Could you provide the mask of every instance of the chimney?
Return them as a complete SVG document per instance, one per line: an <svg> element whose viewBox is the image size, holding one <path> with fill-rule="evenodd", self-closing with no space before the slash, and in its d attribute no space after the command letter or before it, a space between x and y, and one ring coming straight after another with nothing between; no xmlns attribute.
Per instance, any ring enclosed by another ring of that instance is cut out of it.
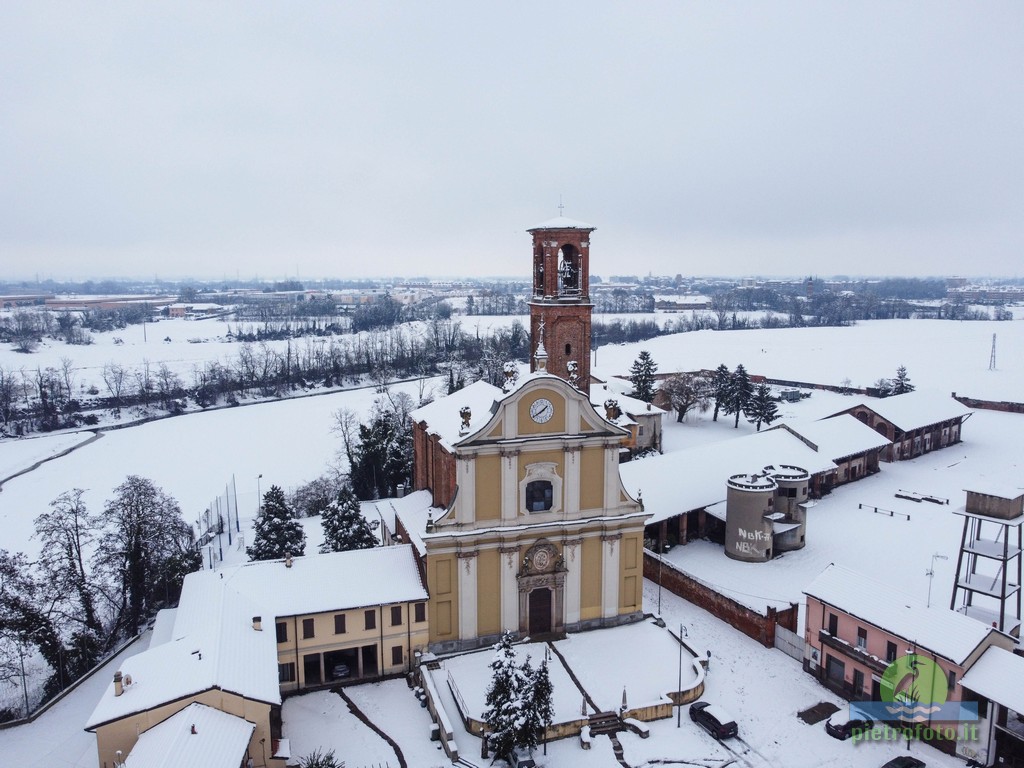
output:
<svg viewBox="0 0 1024 768"><path fill-rule="evenodd" d="M124 688L122 680L123 680L122 672L119 670L114 673L113 683L114 681L114 696L122 696Z"/></svg>
<svg viewBox="0 0 1024 768"><path fill-rule="evenodd" d="M198 732L195 725L195 724L192 724L191 729L191 734L196 735Z"/></svg>
<svg viewBox="0 0 1024 768"><path fill-rule="evenodd" d="M284 562L286 568L291 568L293 563L292 558L290 554L288 554L285 559Z"/></svg>
<svg viewBox="0 0 1024 768"><path fill-rule="evenodd" d="M254 616L252 619L252 626L255 631L262 631L261 616Z"/></svg>

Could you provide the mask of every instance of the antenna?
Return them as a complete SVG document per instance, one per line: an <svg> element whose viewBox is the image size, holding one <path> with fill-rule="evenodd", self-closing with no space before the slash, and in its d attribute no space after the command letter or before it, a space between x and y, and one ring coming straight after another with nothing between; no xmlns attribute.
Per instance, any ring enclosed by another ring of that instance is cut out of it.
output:
<svg viewBox="0 0 1024 768"><path fill-rule="evenodd" d="M997 334L993 332L992 339L992 343L989 366L989 370L996 370L996 342Z"/></svg>
<svg viewBox="0 0 1024 768"><path fill-rule="evenodd" d="M559 203L558 207L559 211L560 218L563 214L563 209L562 196L560 193L559 199Z"/></svg>

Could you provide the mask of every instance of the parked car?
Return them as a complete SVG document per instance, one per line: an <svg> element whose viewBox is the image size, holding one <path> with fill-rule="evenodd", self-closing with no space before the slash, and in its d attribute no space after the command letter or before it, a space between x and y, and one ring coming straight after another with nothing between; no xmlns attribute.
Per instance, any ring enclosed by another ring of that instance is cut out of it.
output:
<svg viewBox="0 0 1024 768"><path fill-rule="evenodd" d="M903 755L889 761L882 766L882 768L925 768L926 764L919 759L907 755Z"/></svg>
<svg viewBox="0 0 1024 768"><path fill-rule="evenodd" d="M505 760L511 768L536 768L536 764L532 757L529 753L517 749L513 749Z"/></svg>
<svg viewBox="0 0 1024 768"><path fill-rule="evenodd" d="M689 711L691 720L707 730L711 736L717 740L738 736L738 726L733 717L721 707L704 701L699 701L691 704Z"/></svg>
<svg viewBox="0 0 1024 768"><path fill-rule="evenodd" d="M873 728L874 724L872 720L868 719L853 719L841 724L833 724L830 719L825 722L825 729L828 734L833 737L841 740L845 740L851 737L855 732L860 733L864 733Z"/></svg>
<svg viewBox="0 0 1024 768"><path fill-rule="evenodd" d="M348 665L343 663L339 663L334 666L331 671L332 679L340 679L350 677L351 671Z"/></svg>

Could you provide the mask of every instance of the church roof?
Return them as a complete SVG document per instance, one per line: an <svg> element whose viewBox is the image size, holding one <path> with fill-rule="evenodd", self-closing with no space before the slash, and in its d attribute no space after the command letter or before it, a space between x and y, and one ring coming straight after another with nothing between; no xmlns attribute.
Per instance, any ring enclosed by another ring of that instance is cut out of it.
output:
<svg viewBox="0 0 1024 768"><path fill-rule="evenodd" d="M536 230L555 229L579 229L594 230L596 228L589 224L576 220L560 216L548 220L527 230L529 233Z"/></svg>
<svg viewBox="0 0 1024 768"><path fill-rule="evenodd" d="M484 381L480 380L461 389L452 394L434 401L415 410L409 415L413 420L427 424L427 431L440 437L442 445L450 451L456 442L476 432L488 423L493 413L492 408L495 401L502 399L505 395L502 390ZM460 412L463 407L469 407L471 415L468 429L463 429L463 421Z"/></svg>

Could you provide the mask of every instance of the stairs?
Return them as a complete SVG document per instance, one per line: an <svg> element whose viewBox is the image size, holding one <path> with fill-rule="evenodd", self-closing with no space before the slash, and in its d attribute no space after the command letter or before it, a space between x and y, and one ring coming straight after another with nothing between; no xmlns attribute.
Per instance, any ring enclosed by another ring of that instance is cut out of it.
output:
<svg viewBox="0 0 1024 768"><path fill-rule="evenodd" d="M594 736L602 734L612 735L624 728L617 712L598 712L589 716L588 721L591 735Z"/></svg>

